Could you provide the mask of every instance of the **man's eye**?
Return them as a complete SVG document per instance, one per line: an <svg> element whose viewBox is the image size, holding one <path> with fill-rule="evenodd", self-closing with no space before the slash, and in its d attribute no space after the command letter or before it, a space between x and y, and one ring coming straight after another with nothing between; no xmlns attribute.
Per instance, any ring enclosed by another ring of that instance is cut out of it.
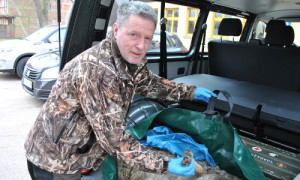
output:
<svg viewBox="0 0 300 180"><path fill-rule="evenodd" d="M130 34L131 37L136 37L136 34Z"/></svg>
<svg viewBox="0 0 300 180"><path fill-rule="evenodd" d="M144 39L151 42L152 40L152 38L146 38Z"/></svg>

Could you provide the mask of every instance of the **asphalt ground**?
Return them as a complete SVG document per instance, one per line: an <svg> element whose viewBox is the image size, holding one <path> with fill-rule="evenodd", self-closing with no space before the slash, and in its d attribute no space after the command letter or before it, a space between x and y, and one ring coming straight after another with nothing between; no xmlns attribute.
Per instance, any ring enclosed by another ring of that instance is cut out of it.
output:
<svg viewBox="0 0 300 180"><path fill-rule="evenodd" d="M21 79L15 75L7 73L0 73L0 142L0 180L30 180L30 177L27 168L26 160L25 156L24 143L25 139L37 116L41 108L45 101L38 100L34 97L24 91L21 85Z"/></svg>

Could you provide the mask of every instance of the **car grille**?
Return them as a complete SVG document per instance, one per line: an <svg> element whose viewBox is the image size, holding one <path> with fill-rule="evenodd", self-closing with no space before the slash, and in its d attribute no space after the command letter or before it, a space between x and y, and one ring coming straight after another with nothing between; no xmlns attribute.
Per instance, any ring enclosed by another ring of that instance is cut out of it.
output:
<svg viewBox="0 0 300 180"><path fill-rule="evenodd" d="M24 73L25 77L32 80L36 80L38 78L40 73L34 70L27 67L25 67L25 72Z"/></svg>

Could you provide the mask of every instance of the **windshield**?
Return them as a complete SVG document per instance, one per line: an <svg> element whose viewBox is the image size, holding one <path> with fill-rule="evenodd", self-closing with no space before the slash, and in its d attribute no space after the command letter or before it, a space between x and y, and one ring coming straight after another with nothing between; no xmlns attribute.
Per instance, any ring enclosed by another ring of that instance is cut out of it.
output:
<svg viewBox="0 0 300 180"><path fill-rule="evenodd" d="M41 41L44 38L49 34L54 31L57 27L55 26L47 26L43 28L42 28L37 31L33 33L24 39L35 42Z"/></svg>

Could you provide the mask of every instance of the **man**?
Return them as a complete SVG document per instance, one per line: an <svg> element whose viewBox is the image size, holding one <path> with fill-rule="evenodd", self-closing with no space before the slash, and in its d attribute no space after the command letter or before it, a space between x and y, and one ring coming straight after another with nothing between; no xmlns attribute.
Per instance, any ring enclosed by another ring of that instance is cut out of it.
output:
<svg viewBox="0 0 300 180"><path fill-rule="evenodd" d="M141 170L156 173L167 173L168 166L177 167L178 161L165 162L164 157L156 155L154 151L145 147L125 132L126 124L125 120L128 109L135 93L150 97L164 99L175 102L184 99L197 99L206 101L215 94L203 88L197 88L183 84L177 84L168 80L158 77L147 69L145 55L150 44L155 30L157 17L153 9L145 3L139 2L130 2L121 5L118 10L118 18L113 27L112 35L97 45L87 50L76 57L65 66L51 92L25 142L26 155L30 174L33 179L80 179L80 171L84 169L97 169L108 154L121 160L131 166L136 166ZM175 173L179 175L187 175L185 171L194 171L194 166L180 167Z"/></svg>

